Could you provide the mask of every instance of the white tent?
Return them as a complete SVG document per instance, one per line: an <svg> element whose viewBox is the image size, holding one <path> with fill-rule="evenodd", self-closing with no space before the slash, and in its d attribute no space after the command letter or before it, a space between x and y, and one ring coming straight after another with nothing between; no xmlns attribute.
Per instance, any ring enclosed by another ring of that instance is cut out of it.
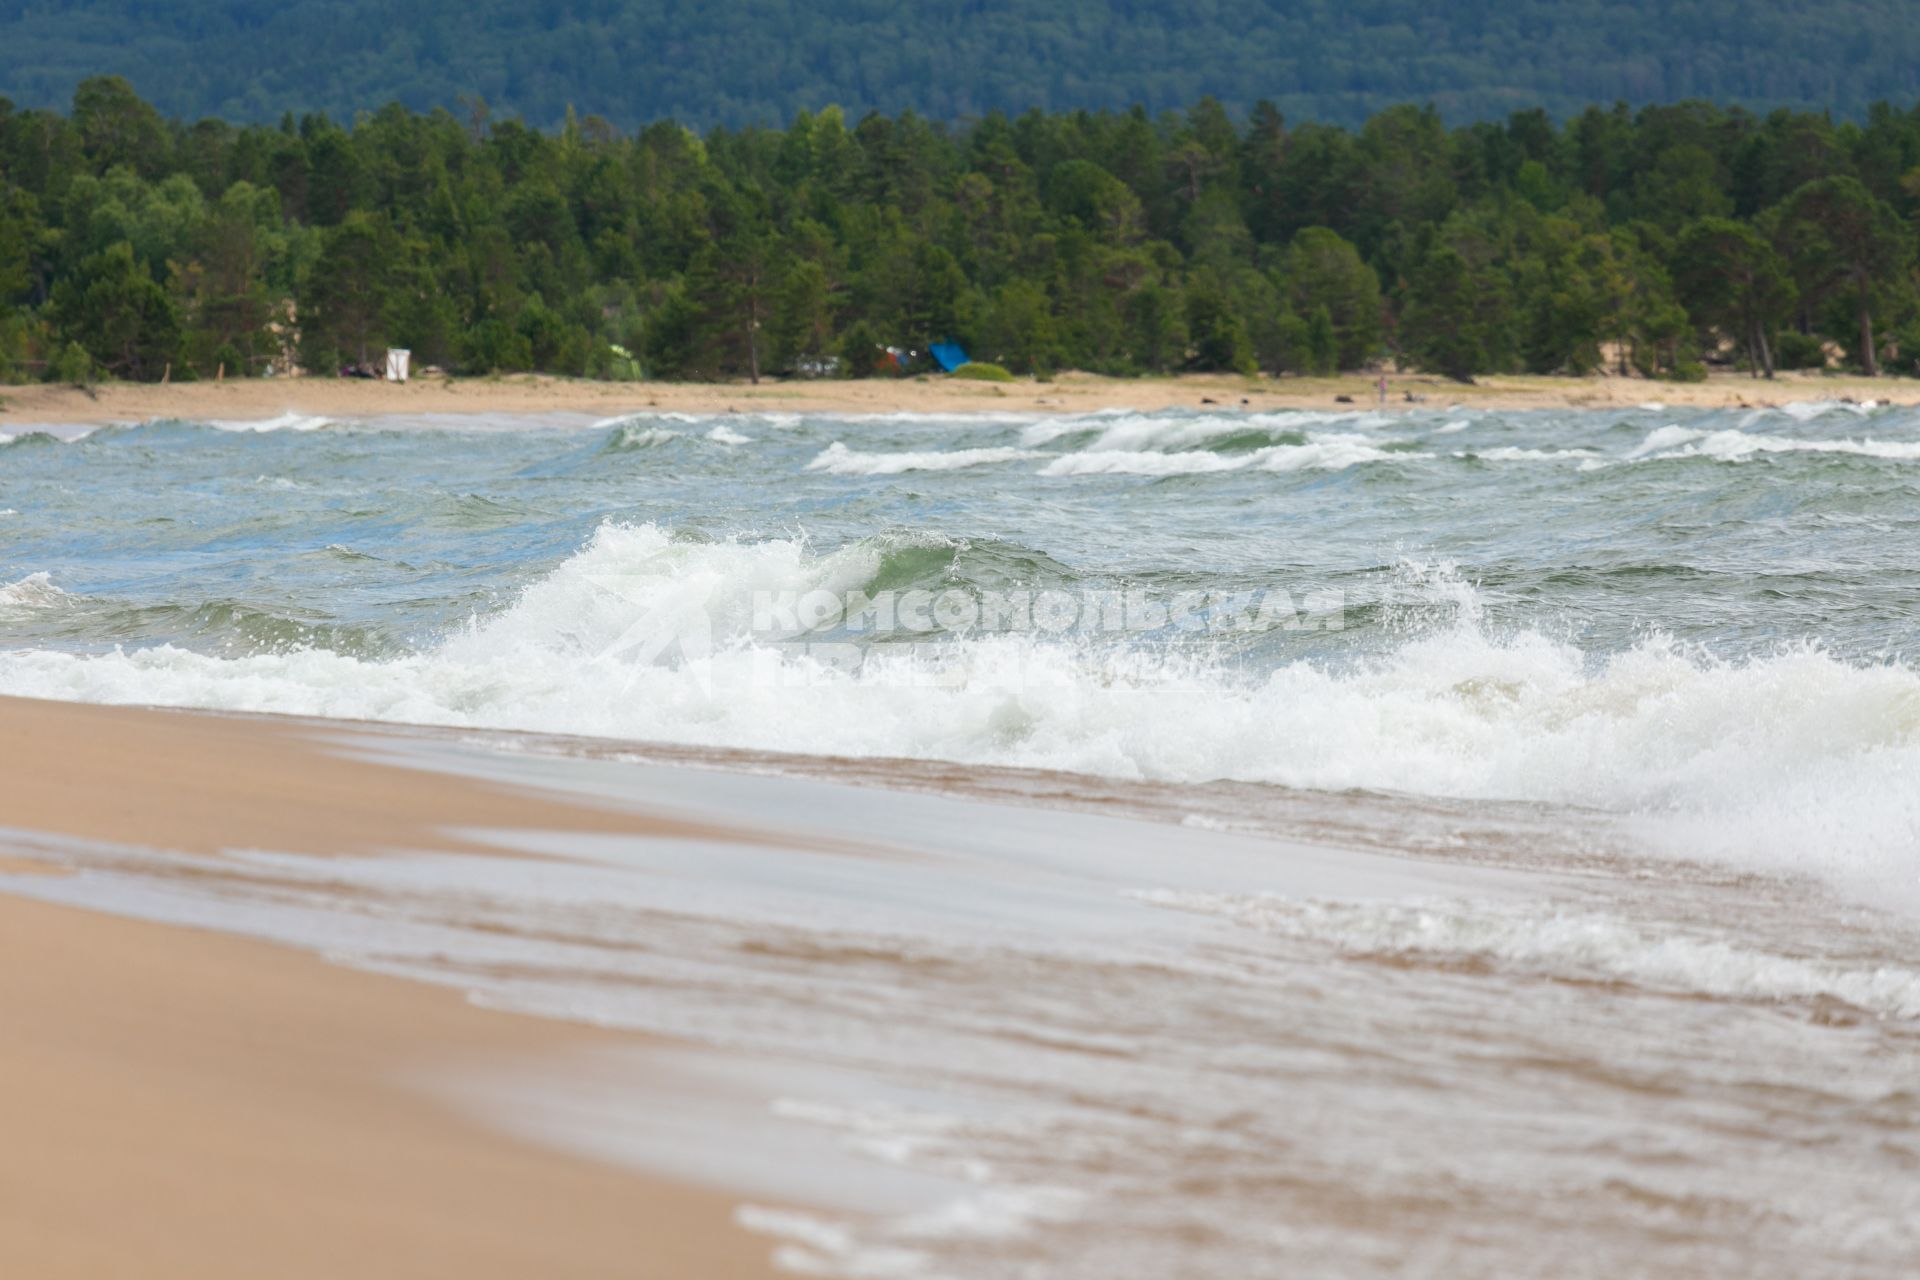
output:
<svg viewBox="0 0 1920 1280"><path fill-rule="evenodd" d="M404 383L409 379L410 349L391 348L387 350L385 377L387 381Z"/></svg>

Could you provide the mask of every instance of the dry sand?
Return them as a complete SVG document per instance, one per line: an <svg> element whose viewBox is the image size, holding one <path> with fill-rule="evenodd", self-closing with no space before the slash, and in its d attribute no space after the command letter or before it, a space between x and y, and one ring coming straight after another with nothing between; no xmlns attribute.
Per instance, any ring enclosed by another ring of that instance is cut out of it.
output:
<svg viewBox="0 0 1920 1280"><path fill-rule="evenodd" d="M536 1074L547 1057L637 1039L471 1008L455 992L332 967L317 959L264 944L79 912L0 896L0 1274L40 1280L137 1276L152 1280L438 1277L605 1277L713 1280L769 1275L769 1244L733 1226L733 1198L535 1148L478 1127L423 1091L435 1072L503 1060ZM340 758L317 745L307 727L260 720L0 699L0 819L6 826L204 851L235 843L316 852L435 842L436 828L452 823L602 829L643 820L429 774Z"/></svg>
<svg viewBox="0 0 1920 1280"><path fill-rule="evenodd" d="M1378 403L1373 377L1277 378L1220 375L1117 379L1075 373L1048 382L982 383L938 377L852 381L807 381L722 384L616 383L527 376L465 379L424 378L405 384L318 378L170 384L113 384L87 391L51 386L0 387L0 426L141 421L157 418L259 420L287 414L351 417L382 414L579 412L607 416L651 409L695 413L794 411L869 413L900 411L1069 413L1114 408L1156 409L1177 406L1265 409L1338 407L1342 394L1362 408ZM1920 380L1831 377L1792 372L1771 383L1726 373L1702 383L1665 383L1633 378L1488 377L1471 386L1420 375L1389 376L1389 407L1405 408L1407 394L1425 398L1425 404L1523 408L1628 406L1653 401L1676 406L1735 407L1824 399L1920 403Z"/></svg>
<svg viewBox="0 0 1920 1280"><path fill-rule="evenodd" d="M659 834L765 842L767 836L600 808L583 801L487 786L458 776L397 768L321 749L326 727L287 719L0 698L0 825L191 853L250 848L319 855L404 849L491 852L491 847L461 840L450 828L511 828L569 832Z"/></svg>

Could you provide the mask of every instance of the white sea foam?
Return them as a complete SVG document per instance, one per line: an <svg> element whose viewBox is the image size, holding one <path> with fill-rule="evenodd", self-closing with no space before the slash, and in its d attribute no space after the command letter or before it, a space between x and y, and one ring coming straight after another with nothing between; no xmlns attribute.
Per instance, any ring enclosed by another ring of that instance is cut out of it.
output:
<svg viewBox="0 0 1920 1280"><path fill-rule="evenodd" d="M819 556L797 541L707 544L675 541L654 527L604 526L587 547L525 590L516 603L429 652L381 662L316 649L221 658L168 646L88 655L44 650L0 651L0 691L23 695L559 732L824 754L934 758L1178 781L1233 779L1321 789L1366 788L1441 796L1561 802L1645 816L1654 841L1681 854L1847 876L1877 890L1919 896L1920 816L1920 676L1904 664L1856 665L1807 648L1732 663L1703 658L1657 638L1600 661L1540 633L1493 634L1481 622L1473 588L1442 571L1418 585L1457 616L1389 653L1341 670L1295 661L1256 679L1192 654L1102 648L1019 633L952 642L938 659L879 645L856 672L750 634L756 591L855 591L873 580L885 550L868 542ZM44 574L6 588L23 600L58 600Z"/></svg>
<svg viewBox="0 0 1920 1280"><path fill-rule="evenodd" d="M0 585L0 609L13 610L39 610L57 607L70 598L68 594L52 583L50 575L44 572L36 572L12 583ZM7 510L0 515L17 514Z"/></svg>
<svg viewBox="0 0 1920 1280"><path fill-rule="evenodd" d="M715 427L706 434L706 439L725 445L734 446L752 443L752 438L729 428L725 425L720 425Z"/></svg>
<svg viewBox="0 0 1920 1280"><path fill-rule="evenodd" d="M1903 461L1920 460L1920 441L1881 441L1870 439L1817 440L1760 435L1733 428L1711 431L1667 425L1652 432L1626 456L1633 460L1666 460L1691 457L1703 457L1738 463L1759 454L1812 453L1851 455Z"/></svg>
<svg viewBox="0 0 1920 1280"><path fill-rule="evenodd" d="M617 424L617 433L611 442L615 448L632 450L654 448L680 438L683 433L666 427L642 425L636 422L629 421Z"/></svg>
<svg viewBox="0 0 1920 1280"><path fill-rule="evenodd" d="M1154 476L1187 475L1246 470L1285 472L1304 470L1339 470L1354 465L1387 460L1395 456L1364 437L1353 433L1332 433L1295 445L1276 445L1239 454L1222 454L1199 450L1171 453L1151 450L1091 450L1058 456L1039 470L1044 476L1069 476L1099 474L1129 474Z"/></svg>
<svg viewBox="0 0 1920 1280"><path fill-rule="evenodd" d="M309 432L328 426L332 420L328 418L288 412L270 419L258 420L211 420L206 424L222 431L242 433L261 433L282 431L299 432Z"/></svg>
<svg viewBox="0 0 1920 1280"><path fill-rule="evenodd" d="M949 451L914 451L894 453L863 453L848 449L842 442L836 441L807 464L806 470L839 475L877 476L919 471L943 471L998 464L1042 456L1030 450L1010 447L968 449Z"/></svg>
<svg viewBox="0 0 1920 1280"><path fill-rule="evenodd" d="M915 1278L940 1274L932 1259L941 1242L1008 1239L1027 1235L1035 1225L1069 1220L1088 1196L1065 1188L991 1187L918 1214L909 1215L865 1230L815 1214L743 1204L736 1212L736 1221L745 1229L783 1241L774 1258L782 1269L798 1274L883 1280Z"/></svg>
<svg viewBox="0 0 1920 1280"><path fill-rule="evenodd" d="M1271 436L1296 435L1316 426L1337 425L1348 428L1368 428L1396 425L1395 420L1373 412L1325 412L1302 410L1273 413L1222 413L1188 414L1169 412L1151 414L1128 410L1107 410L1029 424L1022 431L1021 444L1037 449L1069 435L1096 433L1084 448L1090 452L1136 452L1148 450L1177 450L1202 447L1222 439L1264 432Z"/></svg>
<svg viewBox="0 0 1920 1280"><path fill-rule="evenodd" d="M625 414L598 420L591 425L596 429L623 427L643 429L650 425L662 422L671 422L683 425L691 425L711 421L711 415L697 415L672 411L649 410L645 412Z"/></svg>
<svg viewBox="0 0 1920 1280"><path fill-rule="evenodd" d="M1349 953L1487 959L1512 968L1558 976L1614 979L1665 992L1762 1001L1837 999L1875 1014L1903 1018L1920 1018L1920 971L1897 965L1864 966L1840 960L1781 955L1715 937L1651 930L1610 915L1576 909L1549 910L1536 903L1326 901L1267 894L1243 895L1155 889L1130 895L1151 905L1212 915L1278 935L1331 944Z"/></svg>
<svg viewBox="0 0 1920 1280"><path fill-rule="evenodd" d="M1777 406L1774 410L1798 421L1805 422L1830 414L1841 412L1851 413L1857 416L1862 416L1880 407L1876 401L1854 402L1838 400L1818 400L1820 401L1791 402Z"/></svg>
<svg viewBox="0 0 1920 1280"><path fill-rule="evenodd" d="M927 1276L932 1259L923 1250L893 1246L877 1246L863 1241L852 1224L794 1210L768 1208L749 1204L735 1210L737 1224L749 1231L779 1239L785 1242L774 1252L774 1262L780 1269L803 1276L851 1277L855 1280L890 1280Z"/></svg>
<svg viewBox="0 0 1920 1280"><path fill-rule="evenodd" d="M1351 434L1331 434L1315 437L1298 446L1282 445L1258 452L1258 468L1278 472L1301 470L1338 470L1357 465L1390 460L1400 455L1378 447L1363 436Z"/></svg>

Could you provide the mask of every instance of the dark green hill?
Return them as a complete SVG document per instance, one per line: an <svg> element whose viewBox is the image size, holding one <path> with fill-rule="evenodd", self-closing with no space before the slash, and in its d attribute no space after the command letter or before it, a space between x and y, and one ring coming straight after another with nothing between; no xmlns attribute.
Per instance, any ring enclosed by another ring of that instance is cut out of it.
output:
<svg viewBox="0 0 1920 1280"><path fill-rule="evenodd" d="M1900 0L1712 0L1478 3L1354 0L970 0L914 5L868 0L802 6L789 0L464 0L303 0L0 0L0 93L25 106L64 105L86 75L121 73L168 115L256 120L315 109L343 117L395 100L421 110L480 95L498 112L556 124L570 105L627 127L668 115L693 124L783 122L799 110L837 102L856 115L870 108L956 118L1003 110L1182 106L1210 93L1235 110L1268 98L1292 118L1354 123L1391 103L1432 100L1449 119L1499 118L1520 107L1544 106L1559 115L1591 102L1656 102L1698 97L1762 107L1789 105L1855 115L1874 99L1910 99L1920 92L1920 20Z"/></svg>

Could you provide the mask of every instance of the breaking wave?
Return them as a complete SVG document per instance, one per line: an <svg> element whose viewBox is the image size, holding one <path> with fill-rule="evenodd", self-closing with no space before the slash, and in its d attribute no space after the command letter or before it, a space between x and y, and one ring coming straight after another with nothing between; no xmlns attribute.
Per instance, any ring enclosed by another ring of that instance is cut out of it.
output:
<svg viewBox="0 0 1920 1280"><path fill-rule="evenodd" d="M1900 461L1920 461L1920 441L1879 441L1871 439L1804 439L1753 434L1737 428L1710 430L1671 426L1658 428L1626 456L1630 460L1665 460L1700 457L1736 463L1760 455L1790 453L1836 454Z"/></svg>
<svg viewBox="0 0 1920 1280"><path fill-rule="evenodd" d="M848 449L842 442L835 441L806 465L807 471L823 471L831 474L869 476L892 475L915 471L946 471L1034 458L1043 456L1032 450L1011 447L966 449L950 451L915 451L892 453L863 453Z"/></svg>
<svg viewBox="0 0 1920 1280"><path fill-rule="evenodd" d="M12 583L0 585L0 610L14 611L23 610L41 610L57 608L71 597L53 583L48 573L38 572Z"/></svg>
<svg viewBox="0 0 1920 1280"><path fill-rule="evenodd" d="M1097 474L1183 475L1245 470L1284 472L1307 470L1338 470L1360 464L1390 460L1397 455L1358 435L1334 434L1295 445L1276 445L1246 453L1230 454L1198 450L1179 452L1112 450L1093 450L1059 456L1041 469L1041 475L1062 476Z"/></svg>
<svg viewBox="0 0 1920 1280"><path fill-rule="evenodd" d="M1073 571L1023 547L908 535L870 538L821 555L799 540L692 543L653 526L609 525L505 608L424 651L376 658L345 636L225 658L170 645L88 654L37 649L0 652L0 690L11 694L566 733L819 754L916 757L1182 782L1230 779L1292 787L1552 802L1639 816L1673 852L1818 873L1836 867L1912 892L1920 820L1920 676L1903 663L1854 664L1806 646L1736 662L1717 660L1656 636L1605 658L1536 631L1498 632L1484 621L1476 590L1444 571L1427 575L1431 622L1386 652L1336 665L1296 659L1257 671L1205 651L1068 635L944 636L938 645L870 644L856 667L769 633L756 617L756 593L934 588L953 581L1073 582ZM3 589L11 609L59 599L58 587L39 574Z"/></svg>
<svg viewBox="0 0 1920 1280"><path fill-rule="evenodd" d="M331 424L333 420L326 417L307 415L290 412L269 419L257 420L210 420L207 425L222 431L247 433L260 433L282 431L307 432L321 429Z"/></svg>

